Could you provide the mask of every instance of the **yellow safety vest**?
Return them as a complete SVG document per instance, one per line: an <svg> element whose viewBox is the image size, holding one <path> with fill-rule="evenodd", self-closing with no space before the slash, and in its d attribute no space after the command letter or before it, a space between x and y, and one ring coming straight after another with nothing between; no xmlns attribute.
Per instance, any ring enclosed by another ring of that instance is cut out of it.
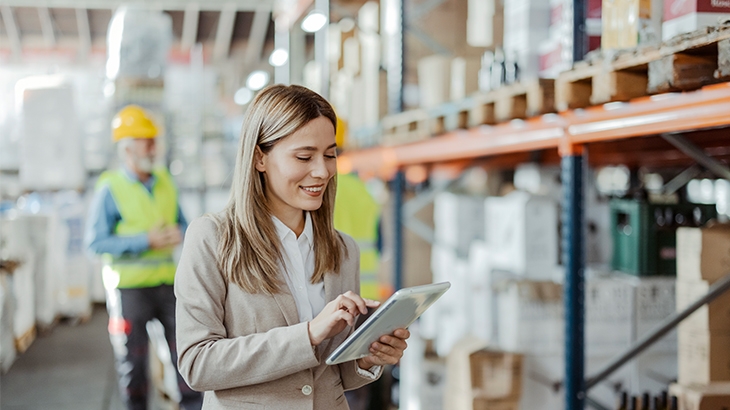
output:
<svg viewBox="0 0 730 410"><path fill-rule="evenodd" d="M334 213L334 225L336 229L349 235L357 242L360 250L360 268L361 296L369 299L378 300L382 299L377 275L379 260L378 251L376 247L377 235L377 227L380 211L379 206L368 192L364 184L356 175L348 174L338 174L338 182Z"/></svg>
<svg viewBox="0 0 730 410"><path fill-rule="evenodd" d="M178 214L177 190L168 171L164 169L156 169L152 173L156 179L151 193L140 181L130 179L123 171L107 171L101 175L97 188L108 186L122 218L114 228L113 234L120 236L133 236L146 233L155 228L178 224ZM148 250L136 255L114 256L110 254L103 254L105 286L121 288L139 288L152 287L164 284L173 284L176 267L173 262L173 249Z"/></svg>

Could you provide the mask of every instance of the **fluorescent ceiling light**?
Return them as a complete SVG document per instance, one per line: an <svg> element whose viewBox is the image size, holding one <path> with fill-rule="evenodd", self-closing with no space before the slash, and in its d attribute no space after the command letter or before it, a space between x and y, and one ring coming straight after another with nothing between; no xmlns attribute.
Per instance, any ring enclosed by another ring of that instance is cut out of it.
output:
<svg viewBox="0 0 730 410"><path fill-rule="evenodd" d="M278 48L273 51L269 58L269 62L272 66L277 67L283 66L287 62L288 58L288 51L282 48Z"/></svg>
<svg viewBox="0 0 730 410"><path fill-rule="evenodd" d="M327 18L322 12L318 11L312 11L304 18L301 24L302 30L309 33L313 33L319 30L324 27L327 22Z"/></svg>
<svg viewBox="0 0 730 410"><path fill-rule="evenodd" d="M269 80L269 75L267 72L260 70L256 70L249 75L246 82L246 86L251 90L255 91L259 90L263 88L268 84Z"/></svg>
<svg viewBox="0 0 730 410"><path fill-rule="evenodd" d="M246 87L241 87L234 95L234 102L237 104L242 106L247 104L251 101L253 97L253 93L250 89Z"/></svg>

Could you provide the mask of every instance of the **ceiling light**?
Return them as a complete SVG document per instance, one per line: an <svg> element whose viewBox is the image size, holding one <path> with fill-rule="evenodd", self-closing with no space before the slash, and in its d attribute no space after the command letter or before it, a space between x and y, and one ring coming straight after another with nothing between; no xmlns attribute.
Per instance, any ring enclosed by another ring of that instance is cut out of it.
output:
<svg viewBox="0 0 730 410"><path fill-rule="evenodd" d="M253 97L253 92L248 88L242 86L234 95L234 102L237 104L242 106L245 105L251 101Z"/></svg>
<svg viewBox="0 0 730 410"><path fill-rule="evenodd" d="M251 73L248 77L246 81L246 86L251 90L255 91L259 90L263 88L268 84L269 80L269 75L266 71L258 70Z"/></svg>
<svg viewBox="0 0 730 410"><path fill-rule="evenodd" d="M313 33L319 30L324 27L327 22L327 18L322 12L318 11L312 11L304 18L301 24L302 30L309 33Z"/></svg>
<svg viewBox="0 0 730 410"><path fill-rule="evenodd" d="M283 66L287 62L288 58L288 51L282 48L278 48L273 51L269 58L269 62L272 66L277 67Z"/></svg>

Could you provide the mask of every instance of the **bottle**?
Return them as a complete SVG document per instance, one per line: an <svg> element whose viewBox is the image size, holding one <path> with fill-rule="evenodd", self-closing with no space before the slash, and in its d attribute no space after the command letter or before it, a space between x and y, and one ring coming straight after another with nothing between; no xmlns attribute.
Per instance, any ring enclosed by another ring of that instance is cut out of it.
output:
<svg viewBox="0 0 730 410"><path fill-rule="evenodd" d="M618 404L616 409L619 410L627 410L627 403L628 399L627 394L624 390L619 397Z"/></svg>
<svg viewBox="0 0 730 410"><path fill-rule="evenodd" d="M504 74L505 69L504 54L503 50L501 48L497 48L494 53L494 59L492 64L491 73L491 89L494 90L498 89L504 84L505 78Z"/></svg>
<svg viewBox="0 0 730 410"><path fill-rule="evenodd" d="M649 408L650 396L648 392L644 392L641 399L641 410L649 410Z"/></svg>
<svg viewBox="0 0 730 410"><path fill-rule="evenodd" d="M493 89L491 87L492 84L491 75L492 66L494 61L494 54L490 51L486 51L483 55L481 61L481 66L479 71L478 84L480 91L484 92L488 92Z"/></svg>
<svg viewBox="0 0 730 410"><path fill-rule="evenodd" d="M678 398L675 396L671 396L671 400L670 405L668 408L668 410L678 410Z"/></svg>

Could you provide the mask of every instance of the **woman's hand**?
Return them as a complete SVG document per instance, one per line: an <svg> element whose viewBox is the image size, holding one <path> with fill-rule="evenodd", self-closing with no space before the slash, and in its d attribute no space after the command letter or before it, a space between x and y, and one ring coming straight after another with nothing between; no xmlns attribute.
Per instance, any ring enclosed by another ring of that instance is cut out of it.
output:
<svg viewBox="0 0 730 410"><path fill-rule="evenodd" d="M348 291L327 304L321 312L313 319L309 322L308 327L310 341L313 346L317 346L325 340L334 336L342 331L348 325L355 326L356 317L360 314L366 314L368 307L375 308L379 306L380 302L361 298L360 296L351 291Z"/></svg>
<svg viewBox="0 0 730 410"><path fill-rule="evenodd" d="M391 365L397 364L407 346L406 340L410 337L410 332L406 329L397 329L390 335L383 336L377 341L371 344L369 350L371 355L364 358L358 359L357 363L360 368L367 370L374 366Z"/></svg>

